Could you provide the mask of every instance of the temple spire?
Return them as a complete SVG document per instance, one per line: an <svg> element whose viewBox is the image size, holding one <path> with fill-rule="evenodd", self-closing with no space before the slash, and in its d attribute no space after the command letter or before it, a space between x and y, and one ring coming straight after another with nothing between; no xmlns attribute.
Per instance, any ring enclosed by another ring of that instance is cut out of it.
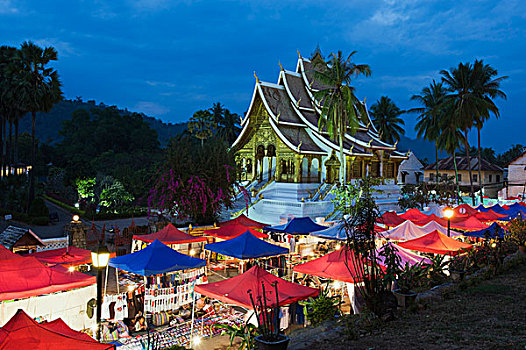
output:
<svg viewBox="0 0 526 350"><path fill-rule="evenodd" d="M255 70L254 72L254 76L256 80L256 81L259 85L260 81L259 78L257 76Z"/></svg>

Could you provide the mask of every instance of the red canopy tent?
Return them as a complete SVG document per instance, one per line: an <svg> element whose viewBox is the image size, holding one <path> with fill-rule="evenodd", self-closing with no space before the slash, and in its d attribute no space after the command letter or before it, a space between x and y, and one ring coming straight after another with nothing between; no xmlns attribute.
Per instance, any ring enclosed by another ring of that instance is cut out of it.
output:
<svg viewBox="0 0 526 350"><path fill-rule="evenodd" d="M170 223L168 225L159 231L148 235L134 235L132 239L140 240L149 243L153 242L157 239L166 245L178 244L198 242L202 241L206 241L206 237L193 236L186 233L178 229Z"/></svg>
<svg viewBox="0 0 526 350"><path fill-rule="evenodd" d="M277 282L279 305L284 305L319 295L319 289L312 288L289 282L271 274L258 266L254 266L246 272L242 274L232 278L218 282L199 285L194 286L196 292L221 301L227 303L236 305L252 309L252 305L248 291L252 291L252 295L255 301L263 295L262 282L264 282L266 295L265 296L269 307L276 305L276 300L275 291L271 284Z"/></svg>
<svg viewBox="0 0 526 350"><path fill-rule="evenodd" d="M360 282L359 277L357 273L358 269L354 264L355 260L352 256L352 252L345 248L341 248L341 249L325 255L321 257L299 265L297 265L292 269L296 272L328 278L340 281L353 283Z"/></svg>
<svg viewBox="0 0 526 350"><path fill-rule="evenodd" d="M458 206L453 209L454 213L454 217L466 217L471 216L477 213L478 211L474 208L469 205L464 203Z"/></svg>
<svg viewBox="0 0 526 350"><path fill-rule="evenodd" d="M71 328L60 318L51 321L46 323L40 324L44 327L54 332L62 334L62 335L81 340L97 342L86 333L76 331Z"/></svg>
<svg viewBox="0 0 526 350"><path fill-rule="evenodd" d="M471 216L464 220L455 222L451 220L451 228L468 231L473 231L485 229L489 226L483 223L475 217ZM446 220L446 224L447 226L447 222Z"/></svg>
<svg viewBox="0 0 526 350"><path fill-rule="evenodd" d="M475 214L474 215L475 218L481 221L493 221L501 219L499 218L507 217L507 215L497 213L491 209L486 212L478 212Z"/></svg>
<svg viewBox="0 0 526 350"><path fill-rule="evenodd" d="M96 283L96 278L79 272L68 272L63 266L48 267L44 265L35 258L31 257L26 257L19 259L3 260L0 266L0 301L25 298L50 293L88 286Z"/></svg>
<svg viewBox="0 0 526 350"><path fill-rule="evenodd" d="M384 224L390 227L394 227L399 225L405 221L407 221L406 220L402 218L397 214L395 212L387 211L378 219L378 223Z"/></svg>
<svg viewBox="0 0 526 350"><path fill-rule="evenodd" d="M232 224L238 224L243 226L248 227L259 229L261 229L266 226L269 226L267 225L262 223L251 219L247 217L243 214L241 214L241 215L235 218L218 224L219 227L221 227Z"/></svg>
<svg viewBox="0 0 526 350"><path fill-rule="evenodd" d="M207 235L213 236L225 240L234 238L246 232L247 230L255 236L259 238L268 238L268 235L253 228L242 225L238 223L232 223L221 227L217 229L211 229L203 231Z"/></svg>
<svg viewBox="0 0 526 350"><path fill-rule="evenodd" d="M74 246L70 246L69 248L62 248L43 251L30 254L26 255L26 257L33 257L37 259L41 262L51 266L59 264L65 266L65 267L82 265L92 263L91 251L84 249L78 248Z"/></svg>
<svg viewBox="0 0 526 350"><path fill-rule="evenodd" d="M3 260L7 260L23 258L23 257L19 255L12 252L0 244L0 261Z"/></svg>
<svg viewBox="0 0 526 350"><path fill-rule="evenodd" d="M419 226L422 226L426 225L432 221L434 221L441 225L445 227L447 227L447 219L441 218L434 214L428 215L423 214L426 216L418 218L417 218L410 220L414 223Z"/></svg>
<svg viewBox="0 0 526 350"><path fill-rule="evenodd" d="M406 212L398 216L406 220L412 220L410 221L416 220L420 220L425 218L429 215L427 215L421 212L417 209L415 208L413 208L406 211Z"/></svg>
<svg viewBox="0 0 526 350"><path fill-rule="evenodd" d="M68 350L73 349L80 350L84 349L89 350L98 350L115 349L115 345L103 344L99 343L92 339L88 340L78 335L73 335L71 332L79 333L72 330L68 334L64 334L56 329L56 325L49 328L47 325L38 323L32 319L23 310L18 310L16 314L0 329L0 349L21 349L44 350Z"/></svg>
<svg viewBox="0 0 526 350"><path fill-rule="evenodd" d="M463 250L467 250L472 248L472 245L458 241L443 234L442 234L436 230L419 238L418 238L397 244L403 248L422 252L438 254L446 254Z"/></svg>

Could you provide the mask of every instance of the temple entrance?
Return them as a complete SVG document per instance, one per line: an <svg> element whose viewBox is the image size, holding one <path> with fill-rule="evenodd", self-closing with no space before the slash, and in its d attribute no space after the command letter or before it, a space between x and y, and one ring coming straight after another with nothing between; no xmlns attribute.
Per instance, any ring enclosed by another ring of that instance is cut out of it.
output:
<svg viewBox="0 0 526 350"><path fill-rule="evenodd" d="M339 173L341 164L333 151L330 158L325 162L326 172L326 178L328 183L334 183L339 181Z"/></svg>

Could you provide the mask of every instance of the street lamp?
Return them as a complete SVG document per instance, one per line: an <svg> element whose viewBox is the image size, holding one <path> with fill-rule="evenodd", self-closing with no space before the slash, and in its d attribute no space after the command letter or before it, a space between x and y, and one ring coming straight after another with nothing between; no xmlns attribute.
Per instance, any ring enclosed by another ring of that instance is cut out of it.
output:
<svg viewBox="0 0 526 350"><path fill-rule="evenodd" d="M446 208L443 212L444 216L448 219L448 227L447 234L449 238L450 236L450 220L453 216L454 215L454 211L452 209L448 208Z"/></svg>
<svg viewBox="0 0 526 350"><path fill-rule="evenodd" d="M110 252L108 250L106 246L101 244L96 249L91 252L92 262L93 266L97 269L97 309L96 313L97 331L97 340L100 341L100 330L101 314L102 292L102 270L107 267L110 256Z"/></svg>

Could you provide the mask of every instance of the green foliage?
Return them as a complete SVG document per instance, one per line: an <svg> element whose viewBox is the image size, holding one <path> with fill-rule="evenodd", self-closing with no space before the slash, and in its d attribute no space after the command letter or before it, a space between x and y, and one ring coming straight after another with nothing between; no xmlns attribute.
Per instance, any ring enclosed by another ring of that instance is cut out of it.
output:
<svg viewBox="0 0 526 350"><path fill-rule="evenodd" d="M257 334L257 328L252 324L233 325L223 324L219 324L215 327L223 329L222 334L229 336L230 342L228 349L232 348L234 341L239 337L241 341L238 349L243 350L248 350L255 349L255 338Z"/></svg>
<svg viewBox="0 0 526 350"><path fill-rule="evenodd" d="M126 190L121 182L115 181L112 185L103 189L100 198L100 205L109 209L115 210L134 200L134 197Z"/></svg>
<svg viewBox="0 0 526 350"><path fill-rule="evenodd" d="M361 208L359 201L362 196L364 191L371 191L371 193L381 193L381 191L373 187L380 185L381 181L380 179L367 177L369 178L359 180L354 185L350 183L338 186L330 192L335 195L332 200L335 210L345 215L355 215Z"/></svg>
<svg viewBox="0 0 526 350"><path fill-rule="evenodd" d="M400 140L400 136L405 134L404 126L406 122L399 116L405 112L400 110L390 98L386 96L383 96L373 104L370 108L373 123L379 132L381 138L388 143L392 144Z"/></svg>
<svg viewBox="0 0 526 350"><path fill-rule="evenodd" d="M33 217L49 217L49 210L46 205L44 201L41 197L39 197L32 201L29 211L29 215Z"/></svg>
<svg viewBox="0 0 526 350"><path fill-rule="evenodd" d="M75 182L79 198L82 199L90 201L94 198L95 194L94 190L96 183L96 179L94 178L87 178L83 179L77 179Z"/></svg>
<svg viewBox="0 0 526 350"><path fill-rule="evenodd" d="M213 114L208 110L200 110L195 112L188 122L188 128L189 132L201 141L201 145L203 145L204 140L212 137L214 129L218 126L215 122Z"/></svg>
<svg viewBox="0 0 526 350"><path fill-rule="evenodd" d="M448 205L453 204L456 197L456 195L452 178L451 177L447 179L443 179L437 185L424 182L417 185L411 184L405 184L401 189L401 195L398 201L398 204L402 210L413 208L419 208L421 211L431 203L435 203L438 205Z"/></svg>
<svg viewBox="0 0 526 350"><path fill-rule="evenodd" d="M411 266L409 263L406 263L405 267L397 273L397 285L399 290L403 293L407 293L413 290L422 280L426 275L426 269L424 268L422 263L415 264Z"/></svg>
<svg viewBox="0 0 526 350"><path fill-rule="evenodd" d="M505 236L505 240L509 241L518 246L524 246L526 243L526 221L521 218L516 218L511 220L507 227L508 232Z"/></svg>
<svg viewBox="0 0 526 350"><path fill-rule="evenodd" d="M318 297L309 299L309 300L306 304L306 318L310 321L311 325L315 327L327 320L334 319L340 312L339 308L341 303L341 298L338 296L329 296L328 290L328 286L322 290Z"/></svg>

